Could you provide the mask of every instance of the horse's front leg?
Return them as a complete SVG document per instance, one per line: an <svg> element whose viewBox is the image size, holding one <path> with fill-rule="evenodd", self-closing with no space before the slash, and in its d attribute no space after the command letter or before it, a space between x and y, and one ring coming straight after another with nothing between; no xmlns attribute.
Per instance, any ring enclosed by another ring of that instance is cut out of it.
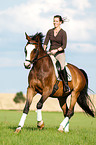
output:
<svg viewBox="0 0 96 145"><path fill-rule="evenodd" d="M45 92L44 90L42 96L38 103L37 104L36 108L37 106L37 126L39 129L43 129L44 127L44 123L42 119L42 115L41 111L43 106L43 104L46 100L48 98L49 94L52 94L50 92L52 91L48 91L51 89L47 88L46 88Z"/></svg>
<svg viewBox="0 0 96 145"><path fill-rule="evenodd" d="M24 125L27 115L29 111L29 108L32 102L32 100L36 93L35 92L33 88L28 87L27 90L27 97L25 106L23 112L22 116L18 125L18 129L17 127L15 132L17 132L17 133L21 131L21 129Z"/></svg>
<svg viewBox="0 0 96 145"><path fill-rule="evenodd" d="M37 109L37 125L38 129L43 129L44 127L44 123L42 119L42 114L41 109Z"/></svg>
<svg viewBox="0 0 96 145"><path fill-rule="evenodd" d="M36 109L37 107L37 125L38 129L43 129L44 127L44 123L42 119L42 114L41 109L42 111L43 104L45 101L45 97L43 95L37 104ZM47 97L46 96L46 98L47 98Z"/></svg>

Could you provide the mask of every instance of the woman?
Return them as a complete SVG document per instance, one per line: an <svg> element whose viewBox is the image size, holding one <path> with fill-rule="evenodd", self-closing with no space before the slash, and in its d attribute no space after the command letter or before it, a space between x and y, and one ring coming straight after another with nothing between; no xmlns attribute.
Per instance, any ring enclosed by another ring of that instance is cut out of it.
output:
<svg viewBox="0 0 96 145"><path fill-rule="evenodd" d="M59 74L61 79L62 79L63 83L64 89L65 92L70 91L70 89L68 85L67 72L66 74L65 63L65 50L67 42L67 37L66 32L59 26L64 23L64 22L63 18L59 15L55 15L57 16L54 16L53 22L54 28L50 29L47 33L44 43L44 50L46 50L49 40L50 42L50 47L49 52L54 55L59 62L60 62L61 66L61 70Z"/></svg>

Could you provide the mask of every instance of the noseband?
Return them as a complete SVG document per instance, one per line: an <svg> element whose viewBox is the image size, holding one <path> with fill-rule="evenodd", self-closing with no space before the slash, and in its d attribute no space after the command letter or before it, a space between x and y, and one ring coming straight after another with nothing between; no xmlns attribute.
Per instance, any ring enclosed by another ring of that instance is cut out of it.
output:
<svg viewBox="0 0 96 145"><path fill-rule="evenodd" d="M39 60L43 58L48 56L48 54L45 55L37 59L39 52L39 47L37 47L36 55L35 56L33 60L31 61L26 59L25 61L27 61L31 63L32 64L33 64ZM28 44L36 44L39 45L36 43L29 43L28 41Z"/></svg>
<svg viewBox="0 0 96 145"><path fill-rule="evenodd" d="M32 64L36 61L39 53L39 47L37 47L36 51L37 49L36 54L33 60L31 61L26 59L25 61L27 61L31 63ZM36 43L29 43L28 41L28 44L36 44L39 45Z"/></svg>

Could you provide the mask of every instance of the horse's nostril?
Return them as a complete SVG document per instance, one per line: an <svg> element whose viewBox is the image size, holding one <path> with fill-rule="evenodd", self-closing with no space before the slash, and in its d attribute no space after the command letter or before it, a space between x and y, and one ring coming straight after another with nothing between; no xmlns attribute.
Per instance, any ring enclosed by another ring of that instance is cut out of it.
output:
<svg viewBox="0 0 96 145"><path fill-rule="evenodd" d="M30 69L31 65L27 63L27 65L24 61L24 66L26 69Z"/></svg>

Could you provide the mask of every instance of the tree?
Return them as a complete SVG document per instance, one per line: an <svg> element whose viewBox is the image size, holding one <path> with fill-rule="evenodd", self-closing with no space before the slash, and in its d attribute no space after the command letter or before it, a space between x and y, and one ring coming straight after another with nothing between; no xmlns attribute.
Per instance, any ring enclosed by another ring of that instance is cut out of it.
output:
<svg viewBox="0 0 96 145"><path fill-rule="evenodd" d="M15 103L24 103L25 102L25 98L22 92L17 92L16 95L13 100Z"/></svg>

